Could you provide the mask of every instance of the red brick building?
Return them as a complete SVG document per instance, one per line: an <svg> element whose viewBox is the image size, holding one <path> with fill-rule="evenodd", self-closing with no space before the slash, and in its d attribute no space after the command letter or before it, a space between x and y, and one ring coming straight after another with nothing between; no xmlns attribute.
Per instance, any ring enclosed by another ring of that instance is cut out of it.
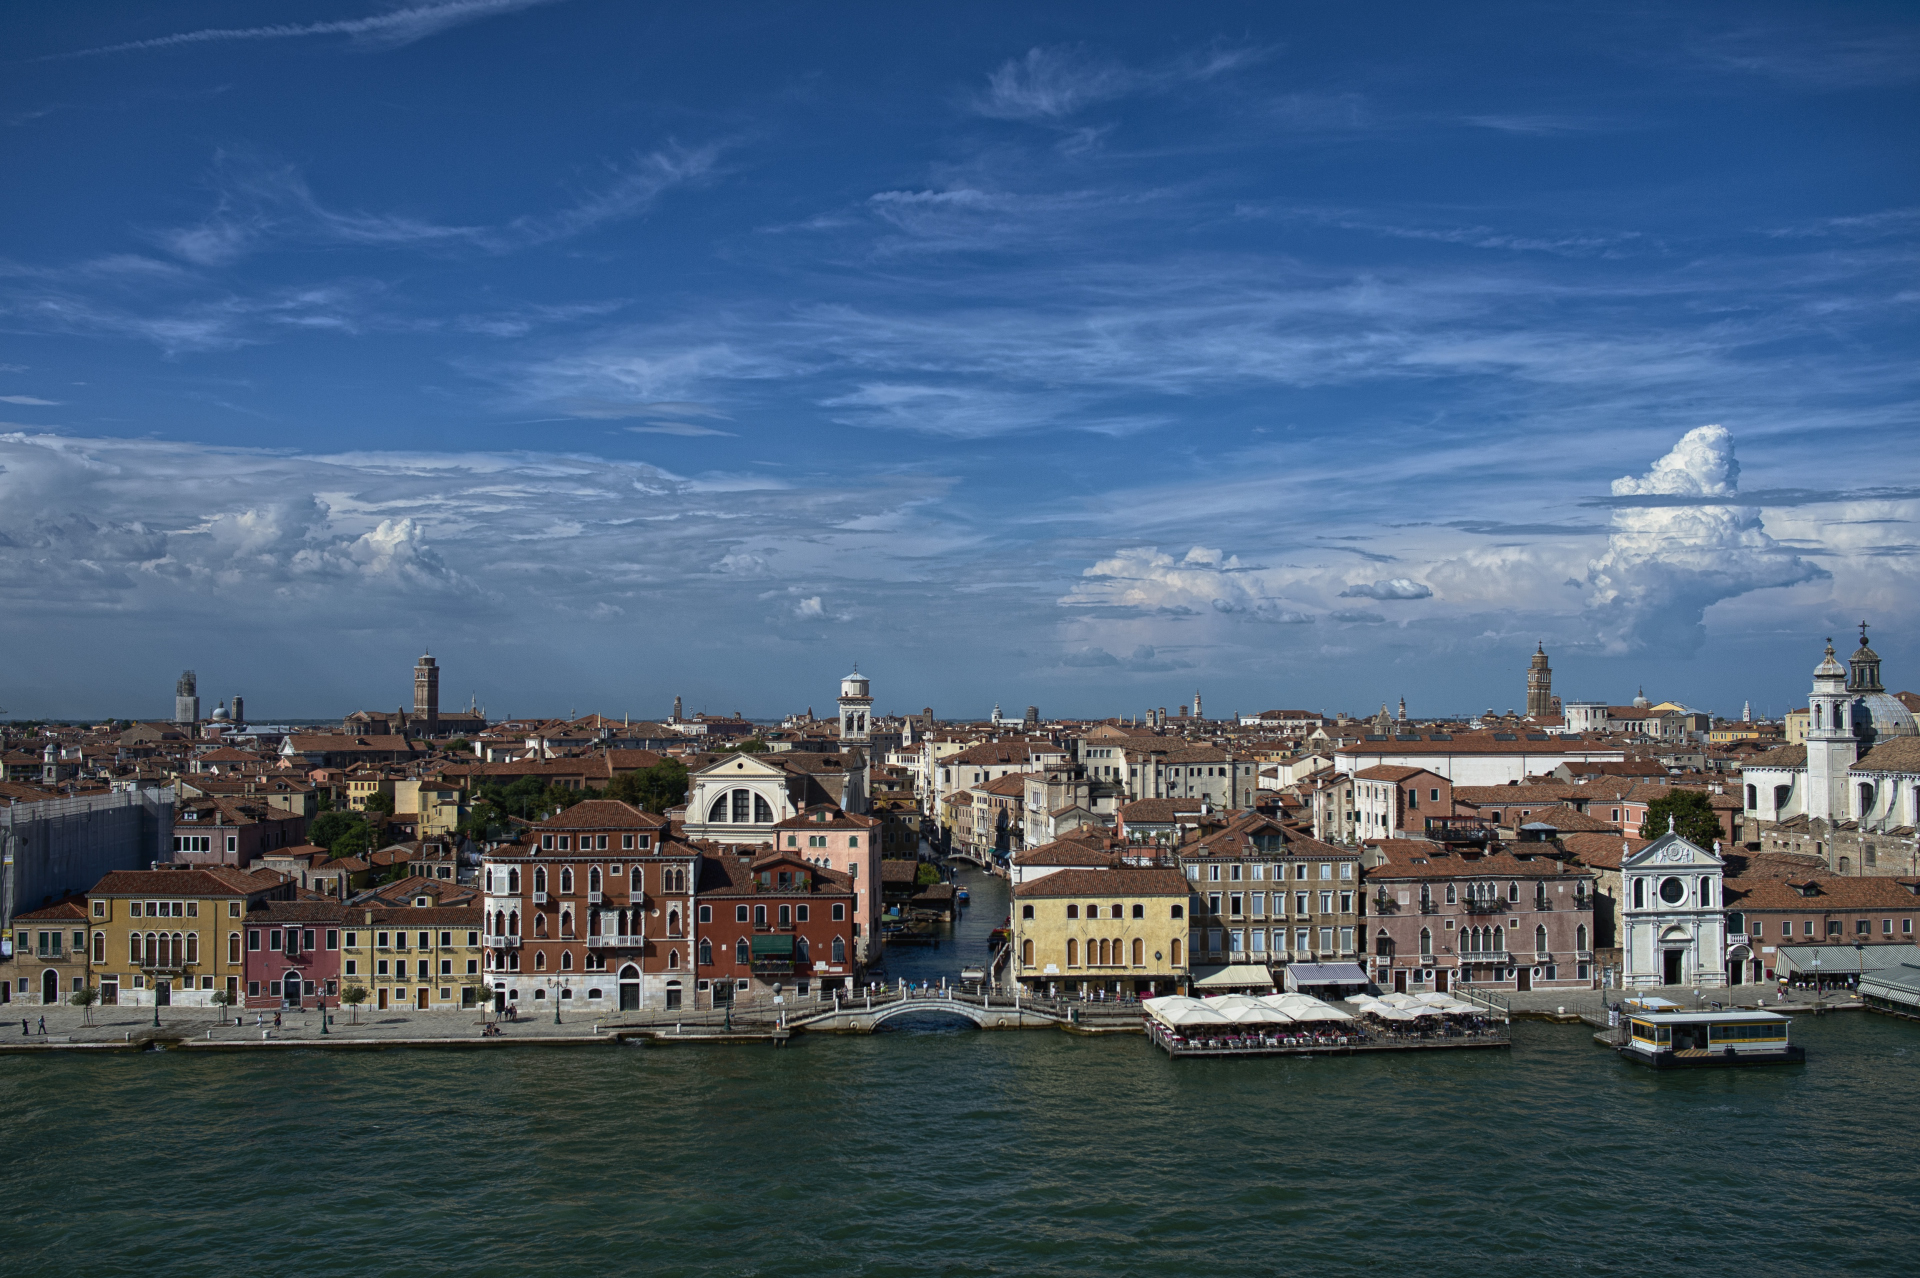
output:
<svg viewBox="0 0 1920 1278"><path fill-rule="evenodd" d="M849 875L813 863L800 849L750 847L702 858L699 869L696 959L700 990L714 1003L755 994L791 991L801 995L850 986L857 969L855 925L859 898Z"/></svg>
<svg viewBox="0 0 1920 1278"><path fill-rule="evenodd" d="M337 901L323 900L259 901L249 907L244 923L244 1006L248 1008L295 1008L319 1006L324 998L327 1005L337 1007L341 969L341 934L346 917L345 907Z"/></svg>
<svg viewBox="0 0 1920 1278"><path fill-rule="evenodd" d="M524 1013L553 996L582 1011L692 1006L694 894L700 851L670 838L667 819L612 799L578 803L535 826L520 843L493 850L484 857L486 970L498 1008L517 1007Z"/></svg>

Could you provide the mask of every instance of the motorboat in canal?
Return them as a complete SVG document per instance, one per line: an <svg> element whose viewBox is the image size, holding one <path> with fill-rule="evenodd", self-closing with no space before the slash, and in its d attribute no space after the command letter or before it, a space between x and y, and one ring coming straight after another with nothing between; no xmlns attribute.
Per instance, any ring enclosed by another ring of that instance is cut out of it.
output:
<svg viewBox="0 0 1920 1278"><path fill-rule="evenodd" d="M967 904L970 900L970 892L963 886L958 886L956 892L956 900L962 905Z"/></svg>
<svg viewBox="0 0 1920 1278"><path fill-rule="evenodd" d="M1805 1049L1790 1043L1791 1017L1766 1011L1719 1011L1697 1012L1631 1011L1624 1016L1624 1040L1615 1048L1623 1058L1659 1069L1745 1066L1805 1062Z"/></svg>

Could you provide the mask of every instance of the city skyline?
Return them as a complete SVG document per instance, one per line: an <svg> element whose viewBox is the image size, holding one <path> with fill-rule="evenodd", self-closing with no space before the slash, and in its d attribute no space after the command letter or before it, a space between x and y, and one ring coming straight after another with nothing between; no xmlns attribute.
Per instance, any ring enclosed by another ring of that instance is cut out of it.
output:
<svg viewBox="0 0 1920 1278"><path fill-rule="evenodd" d="M1190 15L1114 6L1096 33L1070 9L913 13L726 6L693 16L591 1L311 5L281 24L227 3L20 14L3 135L16 180L37 193L0 214L0 568L12 665L0 695L10 717L163 716L176 673L197 668L207 706L240 693L254 719L313 718L409 700L405 669L426 648L446 667L445 701L507 714L742 712L761 719L820 704L857 659L886 712L1132 714L1203 692L1216 714L1284 706L1365 714L1404 695L1417 718L1523 706L1526 658L1544 641L1565 699L1675 698L1727 716L1792 709L1824 642L1869 619L1893 688L1914 682L1920 478L1896 440L1912 434L1913 20L1872 7L1701 6L1679 14L1514 7L1465 27L1414 5L1393 19L1225 6Z"/></svg>

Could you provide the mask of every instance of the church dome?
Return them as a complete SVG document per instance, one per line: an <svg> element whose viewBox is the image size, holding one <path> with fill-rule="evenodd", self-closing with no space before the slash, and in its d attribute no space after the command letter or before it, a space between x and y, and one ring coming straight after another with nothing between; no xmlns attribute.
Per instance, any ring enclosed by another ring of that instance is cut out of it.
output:
<svg viewBox="0 0 1920 1278"><path fill-rule="evenodd" d="M229 720L231 716L226 704L222 702L211 715L212 720L223 722Z"/></svg>
<svg viewBox="0 0 1920 1278"><path fill-rule="evenodd" d="M1920 723L1916 723L1914 716L1895 696L1882 691L1858 694L1850 700L1853 734L1869 746L1890 737L1920 735Z"/></svg>

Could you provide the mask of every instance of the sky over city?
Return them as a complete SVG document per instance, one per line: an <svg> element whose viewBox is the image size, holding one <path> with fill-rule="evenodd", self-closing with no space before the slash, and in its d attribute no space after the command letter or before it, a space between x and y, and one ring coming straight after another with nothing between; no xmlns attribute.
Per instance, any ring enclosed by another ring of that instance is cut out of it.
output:
<svg viewBox="0 0 1920 1278"><path fill-rule="evenodd" d="M18 5L5 17L0 139L10 199L0 203L0 702L9 716L165 715L181 668L263 721L400 705L422 649L443 664L443 699L506 714L725 712L823 711L856 661L885 712L1131 714L1204 694L1209 715L1283 707L1370 712L1405 695L1415 717L1523 705L1526 658L1543 641L1568 699L1669 698L1728 714L1801 705L1823 641L1869 619L1893 688L1920 688L1920 465L1915 462L1920 20L1909 5L668 5L589 0L236 3Z"/></svg>

